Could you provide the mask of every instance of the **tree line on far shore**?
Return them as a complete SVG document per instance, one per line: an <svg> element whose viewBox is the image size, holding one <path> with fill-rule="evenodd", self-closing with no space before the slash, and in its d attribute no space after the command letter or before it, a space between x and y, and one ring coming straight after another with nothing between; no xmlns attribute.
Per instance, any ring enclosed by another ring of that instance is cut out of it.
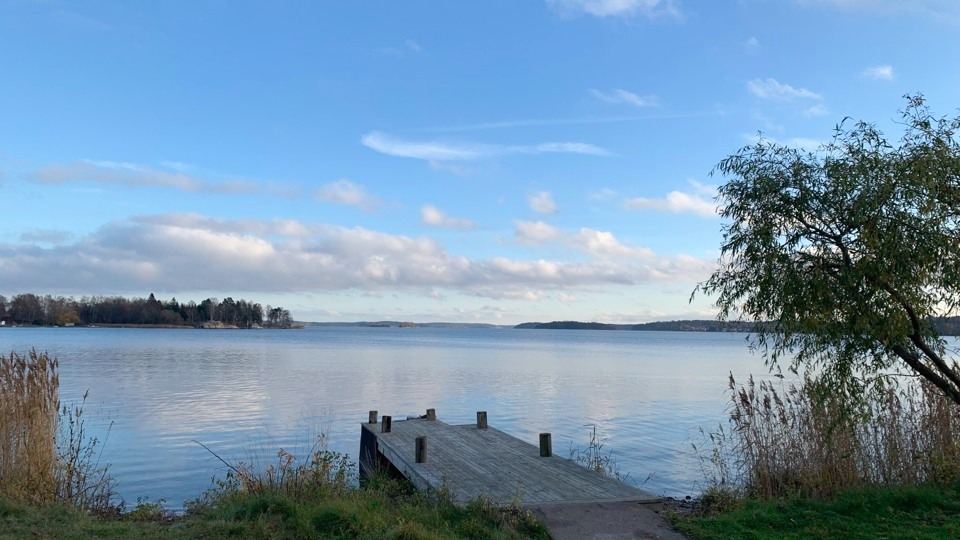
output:
<svg viewBox="0 0 960 540"><path fill-rule="evenodd" d="M289 311L281 307L266 306L243 299L238 300L228 297L222 300L208 298L198 303L191 301L180 303L174 297L167 301L159 301L152 292L148 298L126 298L118 296L84 296L80 298L23 293L7 298L0 294L0 321L8 325L71 326L76 325L136 325L199 326L214 321L243 328L262 326L267 327L291 327L294 321Z"/></svg>
<svg viewBox="0 0 960 540"><path fill-rule="evenodd" d="M774 322L762 322L727 320L676 320L634 324L613 324L594 322L568 321L555 321L546 323L538 322L529 322L516 325L515 328L522 329L608 330L663 331L716 332L728 332L753 333L759 330L770 331L775 328ZM960 315L949 317L931 317L928 322L943 336L960 336Z"/></svg>

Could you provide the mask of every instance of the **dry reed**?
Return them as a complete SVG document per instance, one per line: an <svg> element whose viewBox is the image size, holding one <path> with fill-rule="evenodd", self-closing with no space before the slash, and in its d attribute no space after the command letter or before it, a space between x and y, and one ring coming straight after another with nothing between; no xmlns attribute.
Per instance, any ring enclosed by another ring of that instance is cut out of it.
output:
<svg viewBox="0 0 960 540"><path fill-rule="evenodd" d="M32 350L26 356L13 352L8 356L0 356L0 496L37 503L66 500L88 510L111 511L112 479L107 475L107 466L100 466L96 449L98 439L86 436L82 405L60 407L59 394L58 360Z"/></svg>
<svg viewBox="0 0 960 540"><path fill-rule="evenodd" d="M954 482L960 478L960 410L929 385L912 381L901 387L890 386L866 401L854 399L851 394L807 377L800 386L785 386L769 381L756 382L751 375L746 385L738 386L732 375L728 378L731 395L728 427L709 434L711 450L704 458L712 493L724 492L759 498L774 498L788 496L826 496L848 489L866 486L896 486Z"/></svg>
<svg viewBox="0 0 960 540"><path fill-rule="evenodd" d="M50 501L56 491L55 486L57 456L56 445L59 405L59 380L57 374L57 359L51 360L46 353L39 354L33 349L26 357L13 353L0 357L0 495L37 502Z"/></svg>

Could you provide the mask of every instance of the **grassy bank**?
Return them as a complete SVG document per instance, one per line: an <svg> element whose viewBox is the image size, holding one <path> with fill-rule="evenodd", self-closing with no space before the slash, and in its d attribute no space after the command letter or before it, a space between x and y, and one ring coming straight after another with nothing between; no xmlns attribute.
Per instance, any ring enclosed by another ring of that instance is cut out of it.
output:
<svg viewBox="0 0 960 540"><path fill-rule="evenodd" d="M458 538L499 539L549 538L545 528L527 512L516 508L497 509L478 501L460 507L442 499L428 498L395 481L382 481L373 486L323 494L319 492L299 497L276 492L222 494L212 503L194 507L183 516L172 516L157 505L144 504L123 515L97 517L66 503L39 505L0 499L0 538L48 538L52 539L121 538L341 538L454 539Z"/></svg>
<svg viewBox="0 0 960 540"><path fill-rule="evenodd" d="M936 389L922 383L891 384L881 392L859 400L855 394L808 377L799 385L786 386L778 382L749 380L741 387L730 377L729 423L710 433L700 450L707 479L698 510L690 514L673 514L670 519L678 529L696 539L747 538L960 538L960 411Z"/></svg>
<svg viewBox="0 0 960 540"><path fill-rule="evenodd" d="M944 487L924 486L920 487L875 487L847 491L828 498L796 498L769 500L752 499L740 501L720 513L704 516L674 514L671 518L672 524L683 533L700 540L739 539L831 539L835 538L856 539L896 538L913 539L960 539L960 486Z"/></svg>

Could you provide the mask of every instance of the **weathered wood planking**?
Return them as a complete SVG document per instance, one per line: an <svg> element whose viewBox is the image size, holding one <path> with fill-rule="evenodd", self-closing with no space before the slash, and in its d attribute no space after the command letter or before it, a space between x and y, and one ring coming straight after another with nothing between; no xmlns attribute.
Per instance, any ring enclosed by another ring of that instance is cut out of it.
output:
<svg viewBox="0 0 960 540"><path fill-rule="evenodd" d="M438 420L411 419L392 422L390 433L381 433L381 424L362 424L361 442L361 460L364 452L378 460L385 460L421 490L446 490L454 501L465 502L480 497L488 498L495 504L504 505L516 502L525 506L554 503L617 501L632 501L655 504L661 500L639 489L589 470L569 460L554 456L541 458L539 447L508 435L494 428L479 429L476 425L449 425ZM425 463L416 463L416 438L426 436L428 443L428 457Z"/></svg>

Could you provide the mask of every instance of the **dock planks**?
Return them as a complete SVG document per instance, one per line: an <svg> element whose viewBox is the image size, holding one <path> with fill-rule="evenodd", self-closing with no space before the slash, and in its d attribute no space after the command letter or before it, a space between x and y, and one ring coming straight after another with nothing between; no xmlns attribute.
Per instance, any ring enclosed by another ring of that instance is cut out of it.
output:
<svg viewBox="0 0 960 540"><path fill-rule="evenodd" d="M449 425L441 421L419 418L392 422L390 432L384 433L379 423L362 423L361 444L361 460L367 455L381 462L386 461L421 490L445 490L454 501L466 502L481 496L498 505L518 503L524 506L559 503L631 501L642 503L658 503L660 499L637 488L587 469L569 460L554 456L540 457L540 448L491 427L481 429L474 425ZM427 458L425 463L417 463L415 457L417 437L427 437Z"/></svg>

